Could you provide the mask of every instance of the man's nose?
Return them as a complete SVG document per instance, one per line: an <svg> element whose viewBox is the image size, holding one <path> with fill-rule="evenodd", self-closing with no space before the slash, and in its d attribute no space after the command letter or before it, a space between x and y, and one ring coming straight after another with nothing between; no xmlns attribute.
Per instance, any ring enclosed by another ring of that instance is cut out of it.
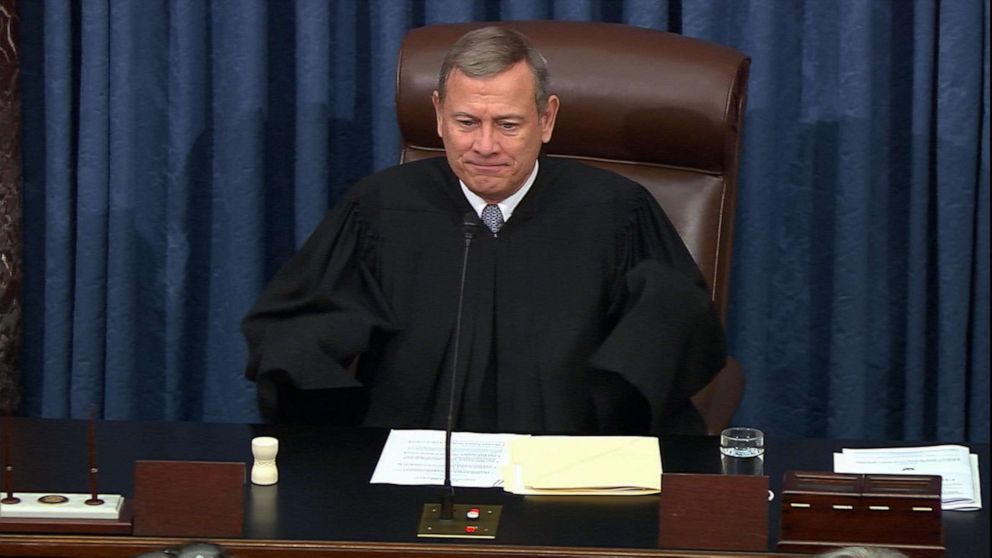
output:
<svg viewBox="0 0 992 558"><path fill-rule="evenodd" d="M498 139L495 133L493 125L480 125L477 131L473 148L477 152L481 154L491 154L497 152L499 147Z"/></svg>

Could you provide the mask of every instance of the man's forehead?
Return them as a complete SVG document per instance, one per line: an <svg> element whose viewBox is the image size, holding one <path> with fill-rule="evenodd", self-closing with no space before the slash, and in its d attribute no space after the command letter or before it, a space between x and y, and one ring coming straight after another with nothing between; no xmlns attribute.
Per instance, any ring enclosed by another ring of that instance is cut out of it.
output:
<svg viewBox="0 0 992 558"><path fill-rule="evenodd" d="M493 117L493 112L498 113L497 117L507 118L528 116L536 110L535 97L535 85L531 79L522 80L519 75L507 75L509 70L485 77L470 77L456 69L458 75L452 74L448 81L445 97L440 100L449 113L464 112L468 114L483 110Z"/></svg>
<svg viewBox="0 0 992 558"><path fill-rule="evenodd" d="M521 61L507 67L499 72L483 76L471 76L457 67L453 68L449 73L446 80L446 88L450 91L453 83L459 83L473 85L477 87L505 83L508 87L512 82L514 90L527 89L527 94L533 94L537 88L533 78L533 74L526 62Z"/></svg>

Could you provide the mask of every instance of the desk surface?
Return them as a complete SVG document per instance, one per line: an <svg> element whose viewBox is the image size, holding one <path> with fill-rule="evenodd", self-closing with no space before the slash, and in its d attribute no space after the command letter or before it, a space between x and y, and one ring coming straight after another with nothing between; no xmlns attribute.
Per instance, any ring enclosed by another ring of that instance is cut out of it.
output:
<svg viewBox="0 0 992 558"><path fill-rule="evenodd" d="M769 556L762 553L697 552L658 550L658 497L521 497L495 489L458 489L455 501L504 505L503 518L496 541L450 542L415 538L422 504L439 500L438 487L404 487L368 484L388 431L376 429L184 423L146 423L106 421L97 426L100 492L132 495L134 461L140 459L156 459L251 462L250 441L253 436L272 435L280 438L278 486L247 486L244 539L216 541L240 556L461 556L482 555L543 556ZM18 491L75 492L86 491L86 422L11 418L12 454L16 468L15 487ZM174 539L123 537L0 535L0 556L131 556L183 542ZM980 457L984 509L979 512L943 512L948 557L989 557L989 445L973 445ZM831 470L831 453L843 447L876 445L865 442L768 439L764 469L777 496L784 470ZM719 473L720 467L716 437L672 437L662 439L664 472ZM778 498L770 505L770 545L777 541Z"/></svg>

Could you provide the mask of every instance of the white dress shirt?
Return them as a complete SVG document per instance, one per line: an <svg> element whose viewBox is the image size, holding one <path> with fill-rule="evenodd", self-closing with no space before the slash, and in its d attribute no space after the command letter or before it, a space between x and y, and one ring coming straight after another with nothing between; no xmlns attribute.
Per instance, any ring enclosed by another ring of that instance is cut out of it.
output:
<svg viewBox="0 0 992 558"><path fill-rule="evenodd" d="M534 168L522 187L513 194L497 204L501 212L505 223L508 222L514 210L532 186L536 179L539 163L535 161ZM460 185L465 196L481 220L481 214L483 210L488 203L483 199L468 188L463 181L459 180Z"/></svg>

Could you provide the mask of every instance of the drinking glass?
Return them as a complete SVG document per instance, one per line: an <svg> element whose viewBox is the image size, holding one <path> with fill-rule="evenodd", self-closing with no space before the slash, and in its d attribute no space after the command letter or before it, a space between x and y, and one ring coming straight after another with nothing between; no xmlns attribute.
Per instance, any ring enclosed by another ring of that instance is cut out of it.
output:
<svg viewBox="0 0 992 558"><path fill-rule="evenodd" d="M764 436L761 430L749 427L731 427L722 431L720 435L720 446L722 470L724 474L745 475L763 475L764 445Z"/></svg>

